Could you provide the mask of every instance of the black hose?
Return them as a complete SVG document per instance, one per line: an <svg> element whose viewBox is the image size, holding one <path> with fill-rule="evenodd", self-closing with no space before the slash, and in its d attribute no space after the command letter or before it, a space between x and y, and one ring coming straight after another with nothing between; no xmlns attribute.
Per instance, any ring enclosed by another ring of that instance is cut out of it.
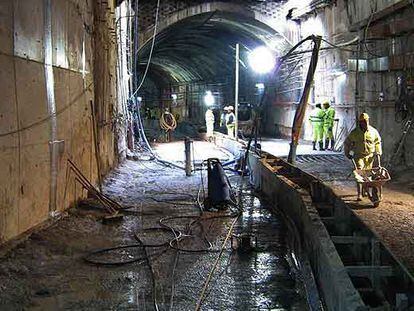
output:
<svg viewBox="0 0 414 311"><path fill-rule="evenodd" d="M92 259L91 257L95 255L107 253L116 250L131 248L133 248L144 247L140 244L132 244L130 245L125 245L108 248L99 249L91 252L86 255L83 259L85 261L92 264L99 265L103 265L114 266L127 264L141 261L145 260L145 257L141 257L125 260L111 261L107 261Z"/></svg>
<svg viewBox="0 0 414 311"><path fill-rule="evenodd" d="M123 245L114 247L98 249L90 252L85 256L83 258L86 262L97 265L106 265L110 266L123 265L136 262L143 261L145 260L145 255L144 257L134 258L126 260L110 261L94 259L93 256L108 253L112 251L123 249L142 248L149 247L151 248L164 247L169 245L169 240L163 243L151 244L147 244L143 243L139 237L137 231L133 236L141 243L137 244ZM151 231L156 231L161 230L170 232L170 230L166 228L155 227L151 228L144 229L140 232ZM177 231L178 233L178 237L182 236L181 232ZM159 255L165 252L165 250L159 254Z"/></svg>

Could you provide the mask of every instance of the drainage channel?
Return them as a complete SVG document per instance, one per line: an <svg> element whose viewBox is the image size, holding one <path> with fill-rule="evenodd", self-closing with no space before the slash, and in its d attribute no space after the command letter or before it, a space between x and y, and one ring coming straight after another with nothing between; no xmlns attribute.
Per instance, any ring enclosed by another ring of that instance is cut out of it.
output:
<svg viewBox="0 0 414 311"><path fill-rule="evenodd" d="M414 310L414 279L408 271L384 245L381 241L343 201L334 194L333 190L311 175L304 172L281 159L265 153L263 158L250 154L249 161L255 183L273 198L292 217L299 228L304 238L308 234L307 240L303 241L311 259L312 269L318 282L322 298L329 309L344 310Z"/></svg>

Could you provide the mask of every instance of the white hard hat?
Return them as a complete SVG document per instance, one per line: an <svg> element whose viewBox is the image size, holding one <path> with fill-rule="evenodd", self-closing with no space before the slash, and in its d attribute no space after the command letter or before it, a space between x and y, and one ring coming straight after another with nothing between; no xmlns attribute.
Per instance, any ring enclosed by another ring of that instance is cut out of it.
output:
<svg viewBox="0 0 414 311"><path fill-rule="evenodd" d="M229 110L229 106L226 106L222 109L226 111L227 110Z"/></svg>
<svg viewBox="0 0 414 311"><path fill-rule="evenodd" d="M232 106L228 106L229 111L230 110L234 110L234 107Z"/></svg>

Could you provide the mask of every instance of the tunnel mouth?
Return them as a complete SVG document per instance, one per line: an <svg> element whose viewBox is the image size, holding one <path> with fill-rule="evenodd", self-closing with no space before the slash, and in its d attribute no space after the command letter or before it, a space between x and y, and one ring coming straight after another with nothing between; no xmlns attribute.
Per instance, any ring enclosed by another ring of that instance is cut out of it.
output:
<svg viewBox="0 0 414 311"><path fill-rule="evenodd" d="M279 33L271 27L249 15L239 13L220 11L207 12L185 18L165 28L156 35L154 47L150 63L149 75L156 82L164 86L166 82L173 83L178 83L200 81L213 81L220 77L227 76L232 73L234 65L234 51L236 43L241 44L243 54L258 46L265 45L274 50L277 55L283 55L290 47L289 42ZM151 38L141 46L138 52L139 64L139 71L142 73L147 64L151 49Z"/></svg>
<svg viewBox="0 0 414 311"><path fill-rule="evenodd" d="M248 124L253 119L251 111L261 100L264 93L256 88L257 83L263 84L273 80L275 75L274 71L267 74L258 74L248 64L248 54L257 47L266 46L274 52L275 57L282 55L290 48L290 44L283 35L268 25L257 19L252 12L240 13L221 11L217 10L188 17L178 21L163 29L154 37L142 45L138 51L138 79L142 85L137 94L143 98L141 113L151 117L144 117L144 127L150 141L170 141L156 136L156 131L166 109L173 113L177 118L177 132L185 133L176 135L179 140L187 136L199 138L201 133L206 131L205 126L204 113L207 107L203 99L206 92L211 92L216 99L213 107L215 118L215 129L225 133L227 129L220 127L223 107L234 104L235 80L235 54L236 44L240 45L240 80L239 103L241 108L246 107L245 112L242 108L240 112L241 122ZM191 131L188 127L193 125L195 126Z"/></svg>

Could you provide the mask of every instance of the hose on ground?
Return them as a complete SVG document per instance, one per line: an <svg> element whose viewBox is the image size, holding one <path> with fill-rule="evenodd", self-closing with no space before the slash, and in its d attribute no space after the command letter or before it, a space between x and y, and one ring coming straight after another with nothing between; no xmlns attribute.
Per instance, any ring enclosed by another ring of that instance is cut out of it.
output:
<svg viewBox="0 0 414 311"><path fill-rule="evenodd" d="M212 248L212 244L203 233L201 238L207 246L206 248L198 249L185 249L179 247L179 243L186 239L192 238L195 236L190 234L185 234L176 228L166 223L166 222L178 219L192 219L192 220L187 227L187 231L191 231L191 227L195 224L208 220L224 218L233 218L238 216L235 212L230 214L218 215L214 216L202 217L202 215L189 215L165 217L159 220L160 227L156 227L143 229L138 233L143 233L151 231L166 231L171 232L173 238L161 243L154 243L150 244L146 243L142 243L137 231L134 234L134 238L140 242L139 244L120 245L120 246L98 249L91 252L82 258L87 262L96 265L103 265L112 266L123 265L146 260L145 256L113 261L105 260L100 260L94 257L124 249L167 247L167 248L153 256L158 256L171 249L189 253L212 252L218 252Z"/></svg>
<svg viewBox="0 0 414 311"><path fill-rule="evenodd" d="M140 242L138 244L120 245L120 246L98 249L93 251L89 253L85 256L83 258L86 262L97 265L101 265L114 266L123 265L131 263L145 261L146 257L144 256L131 258L124 260L117 260L113 261L105 260L100 260L93 257L112 252L125 249L144 248L146 247L151 248L163 247L169 245L169 241L161 243L157 243L149 244L144 243L143 244L136 231L134 234L135 239ZM145 232L154 231L166 231L171 232L169 228L159 227L154 227L141 230L141 233ZM178 231L174 232L174 237L180 237L182 234ZM166 249L156 254L157 257L169 249Z"/></svg>

